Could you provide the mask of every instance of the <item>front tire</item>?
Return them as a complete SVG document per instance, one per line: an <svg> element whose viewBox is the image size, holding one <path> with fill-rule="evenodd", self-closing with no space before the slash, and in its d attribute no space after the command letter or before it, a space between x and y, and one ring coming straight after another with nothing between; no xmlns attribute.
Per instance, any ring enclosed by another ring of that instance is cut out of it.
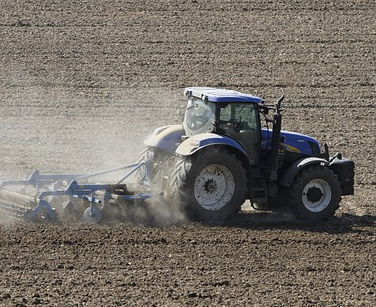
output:
<svg viewBox="0 0 376 307"><path fill-rule="evenodd" d="M245 202L246 186L247 182L244 168L235 155L224 150L208 149L200 151L193 156L182 159L177 162L175 171L173 173L171 187L185 211L191 217L204 221L222 221L227 219L239 211L241 206Z"/></svg>
<svg viewBox="0 0 376 307"><path fill-rule="evenodd" d="M294 213L300 219L309 222L318 222L326 220L334 215L339 206L341 195L340 183L334 173L326 167L319 165L313 165L305 168L295 178L291 187L290 188L288 196L289 203Z"/></svg>

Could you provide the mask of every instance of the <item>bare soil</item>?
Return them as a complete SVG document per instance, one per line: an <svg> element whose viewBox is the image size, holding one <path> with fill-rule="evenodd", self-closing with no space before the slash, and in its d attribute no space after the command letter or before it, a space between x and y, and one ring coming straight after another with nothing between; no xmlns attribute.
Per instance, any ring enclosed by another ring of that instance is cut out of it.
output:
<svg viewBox="0 0 376 307"><path fill-rule="evenodd" d="M113 226L91 226L83 224L56 225L0 223L0 306L243 306L372 306L376 299L376 260L375 246L376 186L375 155L376 133L376 110L374 98L376 93L376 20L374 16L376 5L373 1L265 1L190 0L186 1L98 1L1 0L0 11L0 180L23 178L35 168L47 173L86 173L133 162L143 147L142 138L161 125L179 123L185 102L182 93L185 86L213 86L239 90L260 96L272 104L284 90L284 129L308 134L328 144L332 152L339 151L356 162L355 196L342 199L341 206L333 220L317 225L304 225L287 215L244 211L226 223L211 225L190 222L153 226L136 223L125 223Z"/></svg>

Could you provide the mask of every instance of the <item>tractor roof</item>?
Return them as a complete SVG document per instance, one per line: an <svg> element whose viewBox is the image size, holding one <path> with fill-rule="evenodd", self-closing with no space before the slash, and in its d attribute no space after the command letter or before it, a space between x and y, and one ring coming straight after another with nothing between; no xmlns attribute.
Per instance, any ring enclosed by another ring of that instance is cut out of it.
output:
<svg viewBox="0 0 376 307"><path fill-rule="evenodd" d="M201 99L207 100L213 102L225 102L229 103L234 102L243 102L256 103L260 104L264 102L261 98L247 94L246 94L231 90L222 89L206 87L189 87L184 90L185 95L197 97Z"/></svg>

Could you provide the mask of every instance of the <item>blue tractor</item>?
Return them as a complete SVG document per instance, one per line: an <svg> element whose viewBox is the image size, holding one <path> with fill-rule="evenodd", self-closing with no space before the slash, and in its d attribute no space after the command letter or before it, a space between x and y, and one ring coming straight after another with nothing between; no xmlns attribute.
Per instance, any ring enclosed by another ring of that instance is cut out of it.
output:
<svg viewBox="0 0 376 307"><path fill-rule="evenodd" d="M318 222L329 218L335 214L343 195L354 195L354 162L342 157L340 153L330 158L327 144L322 151L318 141L306 135L281 130L282 115L281 108L283 95L273 107L266 106L261 98L231 90L203 87L191 87L185 89L184 93L188 101L182 125L171 125L158 128L144 141L146 147L139 160L147 160L149 180L153 181L163 177L171 201L179 201L184 210L192 217L204 221L223 221L236 214L247 198L256 209L278 208L280 206L288 205L297 218L310 222Z"/></svg>

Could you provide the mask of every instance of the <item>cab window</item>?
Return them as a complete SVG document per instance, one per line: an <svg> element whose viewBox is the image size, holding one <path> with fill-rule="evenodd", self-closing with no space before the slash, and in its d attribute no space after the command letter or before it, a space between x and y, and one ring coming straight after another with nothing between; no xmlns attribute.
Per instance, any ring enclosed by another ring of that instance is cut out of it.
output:
<svg viewBox="0 0 376 307"><path fill-rule="evenodd" d="M254 104L227 104L220 108L219 125L220 128L226 131L229 130L233 130L234 132L238 132L242 130L258 130L259 123L257 114L258 113Z"/></svg>

